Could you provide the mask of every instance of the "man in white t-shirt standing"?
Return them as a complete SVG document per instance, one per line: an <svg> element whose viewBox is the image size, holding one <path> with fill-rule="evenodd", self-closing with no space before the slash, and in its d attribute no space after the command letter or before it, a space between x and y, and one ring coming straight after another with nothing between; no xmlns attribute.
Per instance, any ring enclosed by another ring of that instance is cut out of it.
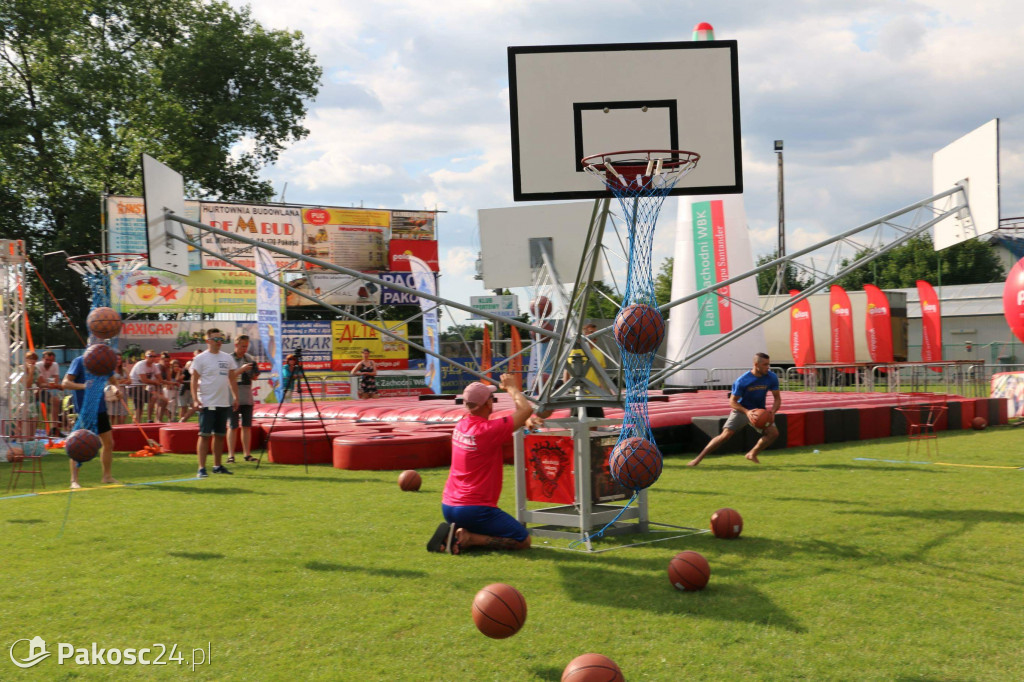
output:
<svg viewBox="0 0 1024 682"><path fill-rule="evenodd" d="M225 340L224 333L213 327L206 332L207 350L192 359L190 373L190 386L194 408L199 414L199 437L197 445L198 465L198 478L207 478L206 460L212 444L214 459L213 473L232 474L221 462L228 420L232 412L238 408L235 362L230 353L221 352L221 347Z"/></svg>

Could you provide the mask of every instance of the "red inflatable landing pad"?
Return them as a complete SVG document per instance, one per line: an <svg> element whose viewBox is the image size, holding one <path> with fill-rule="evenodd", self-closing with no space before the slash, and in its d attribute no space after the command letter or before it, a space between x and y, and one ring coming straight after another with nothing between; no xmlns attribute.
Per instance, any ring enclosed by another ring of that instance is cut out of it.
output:
<svg viewBox="0 0 1024 682"><path fill-rule="evenodd" d="M394 432L371 435L348 435L335 438L333 444L333 464L335 468L351 470L398 470L449 466L451 459L451 434L440 432Z"/></svg>

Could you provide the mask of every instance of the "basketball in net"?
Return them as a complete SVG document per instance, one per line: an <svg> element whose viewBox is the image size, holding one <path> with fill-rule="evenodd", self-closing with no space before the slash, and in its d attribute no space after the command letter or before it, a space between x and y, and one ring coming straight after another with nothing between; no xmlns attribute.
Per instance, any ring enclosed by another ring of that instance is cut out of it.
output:
<svg viewBox="0 0 1024 682"><path fill-rule="evenodd" d="M120 314L112 308L106 307L100 307L91 311L87 318L87 324L88 328L93 335L102 339L108 339L118 335L120 331L122 323Z"/></svg>
<svg viewBox="0 0 1024 682"><path fill-rule="evenodd" d="M634 304L621 309L616 318L614 324L614 334L619 346L634 354L644 354L656 350L664 339L665 331L665 322L657 308L644 304Z"/></svg>
<svg viewBox="0 0 1024 682"><path fill-rule="evenodd" d="M550 300L544 296L540 296L530 302L530 307L531 315L536 318L541 318L549 316L551 314L553 307Z"/></svg>
<svg viewBox="0 0 1024 682"><path fill-rule="evenodd" d="M82 463L92 460L98 453L101 447L101 441L100 437L91 431L84 429L79 429L72 432L65 441L65 449L68 457L77 462Z"/></svg>
<svg viewBox="0 0 1024 682"><path fill-rule="evenodd" d="M89 346L83 356L83 362L88 372L96 376L102 377L111 375L116 367L119 357L116 351L105 344L94 344Z"/></svg>
<svg viewBox="0 0 1024 682"><path fill-rule="evenodd" d="M609 458L609 468L613 478L626 488L633 490L644 489L653 484L661 474L663 465L662 457L655 444L645 439L638 437L631 437L618 443L613 450Z"/></svg>

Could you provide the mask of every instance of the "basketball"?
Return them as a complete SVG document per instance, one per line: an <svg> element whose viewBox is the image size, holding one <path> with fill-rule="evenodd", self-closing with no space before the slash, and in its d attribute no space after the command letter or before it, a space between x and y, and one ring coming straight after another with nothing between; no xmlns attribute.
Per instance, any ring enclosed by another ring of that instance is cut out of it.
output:
<svg viewBox="0 0 1024 682"><path fill-rule="evenodd" d="M723 539L733 539L739 537L742 531L743 523L742 518L736 510L729 508L722 508L712 514L710 520L710 527L715 537Z"/></svg>
<svg viewBox="0 0 1024 682"><path fill-rule="evenodd" d="M503 639L517 633L526 621L527 607L524 597L514 588L500 582L485 587L478 592L473 601L472 612L474 623L480 632L493 639Z"/></svg>
<svg viewBox="0 0 1024 682"><path fill-rule="evenodd" d="M763 409L756 409L748 411L748 419L755 428L762 429L770 424L773 416L770 411Z"/></svg>
<svg viewBox="0 0 1024 682"><path fill-rule="evenodd" d="M87 326L91 333L97 337L104 339L108 339L118 335L121 328L121 317L119 313L113 309L108 307L100 307L91 311L87 318Z"/></svg>
<svg viewBox="0 0 1024 682"><path fill-rule="evenodd" d="M99 377L105 377L111 375L116 367L119 357L116 351L105 344L94 344L89 346L83 356L83 363L87 371L92 374Z"/></svg>
<svg viewBox="0 0 1024 682"><path fill-rule="evenodd" d="M618 443L609 457L609 468L613 478L626 488L633 490L647 488L653 484L661 474L663 465L662 457L656 445L648 440L637 437L632 437Z"/></svg>
<svg viewBox="0 0 1024 682"><path fill-rule="evenodd" d="M422 480L420 474L414 470L405 470L400 475L398 479L398 483L401 490L406 491L417 491L421 488Z"/></svg>
<svg viewBox="0 0 1024 682"><path fill-rule="evenodd" d="M588 653L577 657L569 663L562 673L561 682L624 682L624 677L618 665L608 657L594 653Z"/></svg>
<svg viewBox="0 0 1024 682"><path fill-rule="evenodd" d="M68 457L77 462L82 463L92 460L98 453L102 445L100 437L91 431L84 429L77 429L68 436L65 442L65 449Z"/></svg>
<svg viewBox="0 0 1024 682"><path fill-rule="evenodd" d="M668 568L669 580L675 588L684 591L696 591L701 590L707 585L710 575L710 568L706 559L700 554L694 551L683 551L676 555L670 562Z"/></svg>
<svg viewBox="0 0 1024 682"><path fill-rule="evenodd" d="M634 354L643 354L651 352L657 349L664 338L665 332L665 322L659 311L654 307L643 304L634 304L624 308L617 314L614 324L614 333L616 340L621 347Z"/></svg>
<svg viewBox="0 0 1024 682"><path fill-rule="evenodd" d="M540 296L530 302L530 309L531 315L535 318L542 318L547 317L551 314L553 307L549 299L544 296Z"/></svg>
<svg viewBox="0 0 1024 682"><path fill-rule="evenodd" d="M979 417L974 417L971 423L974 430L984 430L987 426L987 420L983 417L977 416Z"/></svg>

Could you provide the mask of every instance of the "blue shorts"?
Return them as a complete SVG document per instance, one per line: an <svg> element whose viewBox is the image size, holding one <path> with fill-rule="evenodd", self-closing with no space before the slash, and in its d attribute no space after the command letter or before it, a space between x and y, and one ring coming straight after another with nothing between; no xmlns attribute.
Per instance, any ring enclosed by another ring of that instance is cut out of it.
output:
<svg viewBox="0 0 1024 682"><path fill-rule="evenodd" d="M453 506L442 504L443 515L446 521L473 533L495 537L507 537L522 543L528 536L528 530L512 516L498 508L486 506Z"/></svg>
<svg viewBox="0 0 1024 682"><path fill-rule="evenodd" d="M228 419L232 412L232 407L211 407L209 408L202 408L199 413L199 436L209 436L213 435L222 436L226 435Z"/></svg>

